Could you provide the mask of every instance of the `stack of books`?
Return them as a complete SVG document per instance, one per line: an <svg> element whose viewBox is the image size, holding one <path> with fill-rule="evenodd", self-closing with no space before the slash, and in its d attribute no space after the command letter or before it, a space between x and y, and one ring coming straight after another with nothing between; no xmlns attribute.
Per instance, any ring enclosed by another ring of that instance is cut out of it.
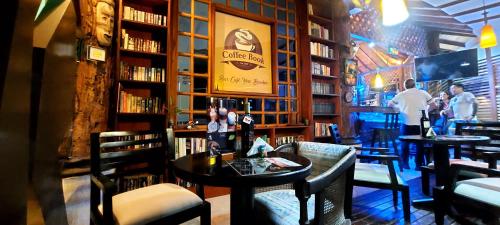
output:
<svg viewBox="0 0 500 225"><path fill-rule="evenodd" d="M334 59L333 49L326 45L320 43L314 42L310 42L310 45L311 55L314 55L322 57Z"/></svg>
<svg viewBox="0 0 500 225"><path fill-rule="evenodd" d="M312 93L315 94L334 94L334 85L329 83L325 83L313 82L312 85Z"/></svg>
<svg viewBox="0 0 500 225"><path fill-rule="evenodd" d="M330 127L331 123L320 123L316 122L315 125L315 135L316 137L331 136L331 135L329 131L329 125Z"/></svg>
<svg viewBox="0 0 500 225"><path fill-rule="evenodd" d="M121 48L129 50L140 51L144 52L159 53L161 52L161 43L158 41L139 38L130 36L125 29L122 29L122 33Z"/></svg>
<svg viewBox="0 0 500 225"><path fill-rule="evenodd" d="M276 137L275 139L276 147L278 147L282 145L296 142L305 140L303 135L298 135L296 136L286 136Z"/></svg>
<svg viewBox="0 0 500 225"><path fill-rule="evenodd" d="M329 29L318 24L310 21L308 21L309 28L308 33L309 31L309 35L324 39L330 40L330 34Z"/></svg>
<svg viewBox="0 0 500 225"><path fill-rule="evenodd" d="M334 104L330 103L314 102L313 105L313 114L333 114L333 113L335 109Z"/></svg>
<svg viewBox="0 0 500 225"><path fill-rule="evenodd" d="M165 81L165 68L144 67L132 65L130 65L124 62L120 62L120 79L124 80L143 81L156 82L160 82L164 83Z"/></svg>
<svg viewBox="0 0 500 225"><path fill-rule="evenodd" d="M159 114L163 114L163 106L162 99L158 97L149 97L135 96L132 94L124 91L120 91L119 100L119 113L140 113Z"/></svg>
<svg viewBox="0 0 500 225"><path fill-rule="evenodd" d="M118 182L119 192L124 192L133 190L139 188L148 186L159 183L163 180L163 176L161 174L160 176L154 175L143 174L141 175L125 176L121 178Z"/></svg>
<svg viewBox="0 0 500 225"><path fill-rule="evenodd" d="M207 150L207 142L205 138L175 138L175 159L185 156L188 154L192 154L204 152Z"/></svg>
<svg viewBox="0 0 500 225"><path fill-rule="evenodd" d="M316 62L312 62L311 65L311 73L313 74L327 76L331 76L331 68L329 66L321 64Z"/></svg>
<svg viewBox="0 0 500 225"><path fill-rule="evenodd" d="M132 7L128 6L124 6L123 11L123 19L146 23L154 24L157 25L166 26L167 24L167 20L166 16L147 12L135 9Z"/></svg>

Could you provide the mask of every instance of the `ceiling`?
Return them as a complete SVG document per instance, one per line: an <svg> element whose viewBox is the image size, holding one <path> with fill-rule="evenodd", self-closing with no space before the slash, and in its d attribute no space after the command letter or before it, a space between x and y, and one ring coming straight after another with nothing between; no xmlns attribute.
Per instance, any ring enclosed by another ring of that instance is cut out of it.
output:
<svg viewBox="0 0 500 225"><path fill-rule="evenodd" d="M483 0L409 0L408 4L410 12L410 18L414 23L427 29L439 31L439 47L443 50L448 50L455 51L460 50L466 47L476 47L478 42L474 36L479 36L480 30L484 24L483 9L486 9L488 22L493 25L497 33L500 29L500 1L496 0L484 0L485 6L483 8Z"/></svg>

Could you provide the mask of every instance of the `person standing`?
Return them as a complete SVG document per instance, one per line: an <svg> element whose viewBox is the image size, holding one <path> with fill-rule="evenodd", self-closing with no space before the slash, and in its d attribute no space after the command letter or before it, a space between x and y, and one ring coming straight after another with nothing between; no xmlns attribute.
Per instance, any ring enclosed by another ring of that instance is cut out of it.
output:
<svg viewBox="0 0 500 225"><path fill-rule="evenodd" d="M455 122L460 121L471 121L476 119L476 115L478 107L477 101L475 97L472 93L464 91L464 86L459 83L454 83L450 88L451 94L455 96L450 100L449 107L441 111L441 115L453 114L454 119L449 121L450 127L449 125L448 132L450 134L455 134Z"/></svg>
<svg viewBox="0 0 500 225"><path fill-rule="evenodd" d="M447 132L447 120L453 118L453 114L452 113L448 113L443 115L441 115L441 111L445 110L449 108L450 98L451 96L448 91L441 91L440 93L440 97L438 98L434 98L429 105L428 110L429 118L431 122L431 126L438 128L438 133L441 134L446 134Z"/></svg>
<svg viewBox="0 0 500 225"><path fill-rule="evenodd" d="M401 115L402 121L400 132L401 135L420 135L420 120L422 116L421 110L427 110L427 105L432 99L431 95L424 90L420 90L415 87L415 80L410 78L404 81L404 86L406 90L396 95L388 104L391 107L395 107L399 109ZM409 143L403 142L401 143L403 168L409 169L408 158L409 160ZM417 144L416 168L418 170L422 164L423 158L423 145Z"/></svg>

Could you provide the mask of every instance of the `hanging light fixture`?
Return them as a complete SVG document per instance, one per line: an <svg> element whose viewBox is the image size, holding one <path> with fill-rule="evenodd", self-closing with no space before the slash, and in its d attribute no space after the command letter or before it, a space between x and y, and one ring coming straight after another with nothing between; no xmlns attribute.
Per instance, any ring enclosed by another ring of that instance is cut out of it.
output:
<svg viewBox="0 0 500 225"><path fill-rule="evenodd" d="M377 70L377 74L375 75L374 88L378 89L382 89L384 87L383 80L380 73Z"/></svg>
<svg viewBox="0 0 500 225"><path fill-rule="evenodd" d="M384 26L392 26L400 23L404 21L409 17L409 13L406 5L405 0L381 0L382 16L382 21Z"/></svg>
<svg viewBox="0 0 500 225"><path fill-rule="evenodd" d="M483 48L489 48L493 47L497 45L496 34L495 34L493 26L487 22L487 14L485 5L485 1L483 0L483 12L485 24L482 28L481 30L480 39L480 47Z"/></svg>

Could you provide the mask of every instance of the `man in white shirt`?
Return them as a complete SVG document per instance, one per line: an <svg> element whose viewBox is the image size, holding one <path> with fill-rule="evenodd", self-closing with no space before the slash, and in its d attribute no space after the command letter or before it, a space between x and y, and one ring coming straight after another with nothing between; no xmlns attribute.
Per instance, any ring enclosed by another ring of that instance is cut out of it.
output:
<svg viewBox="0 0 500 225"><path fill-rule="evenodd" d="M399 109L402 120L400 131L400 135L420 135L420 120L422 116L422 110L426 110L428 104L433 98L425 91L416 89L414 79L407 79L404 84L406 90L396 95L388 104L390 106L394 106ZM409 154L409 143L402 142L401 146L402 154L403 168L409 168L408 164ZM416 168L418 170L422 164L423 156L423 147L421 144L417 144Z"/></svg>
<svg viewBox="0 0 500 225"><path fill-rule="evenodd" d="M449 121L451 125L448 130L450 135L455 133L454 126L454 122L459 121L470 121L475 119L478 107L477 101L475 97L472 93L464 91L464 86L459 83L454 83L450 88L451 94L455 96L450 100L449 104L449 108L441 111L441 115L445 115L451 112L454 116L454 119Z"/></svg>

